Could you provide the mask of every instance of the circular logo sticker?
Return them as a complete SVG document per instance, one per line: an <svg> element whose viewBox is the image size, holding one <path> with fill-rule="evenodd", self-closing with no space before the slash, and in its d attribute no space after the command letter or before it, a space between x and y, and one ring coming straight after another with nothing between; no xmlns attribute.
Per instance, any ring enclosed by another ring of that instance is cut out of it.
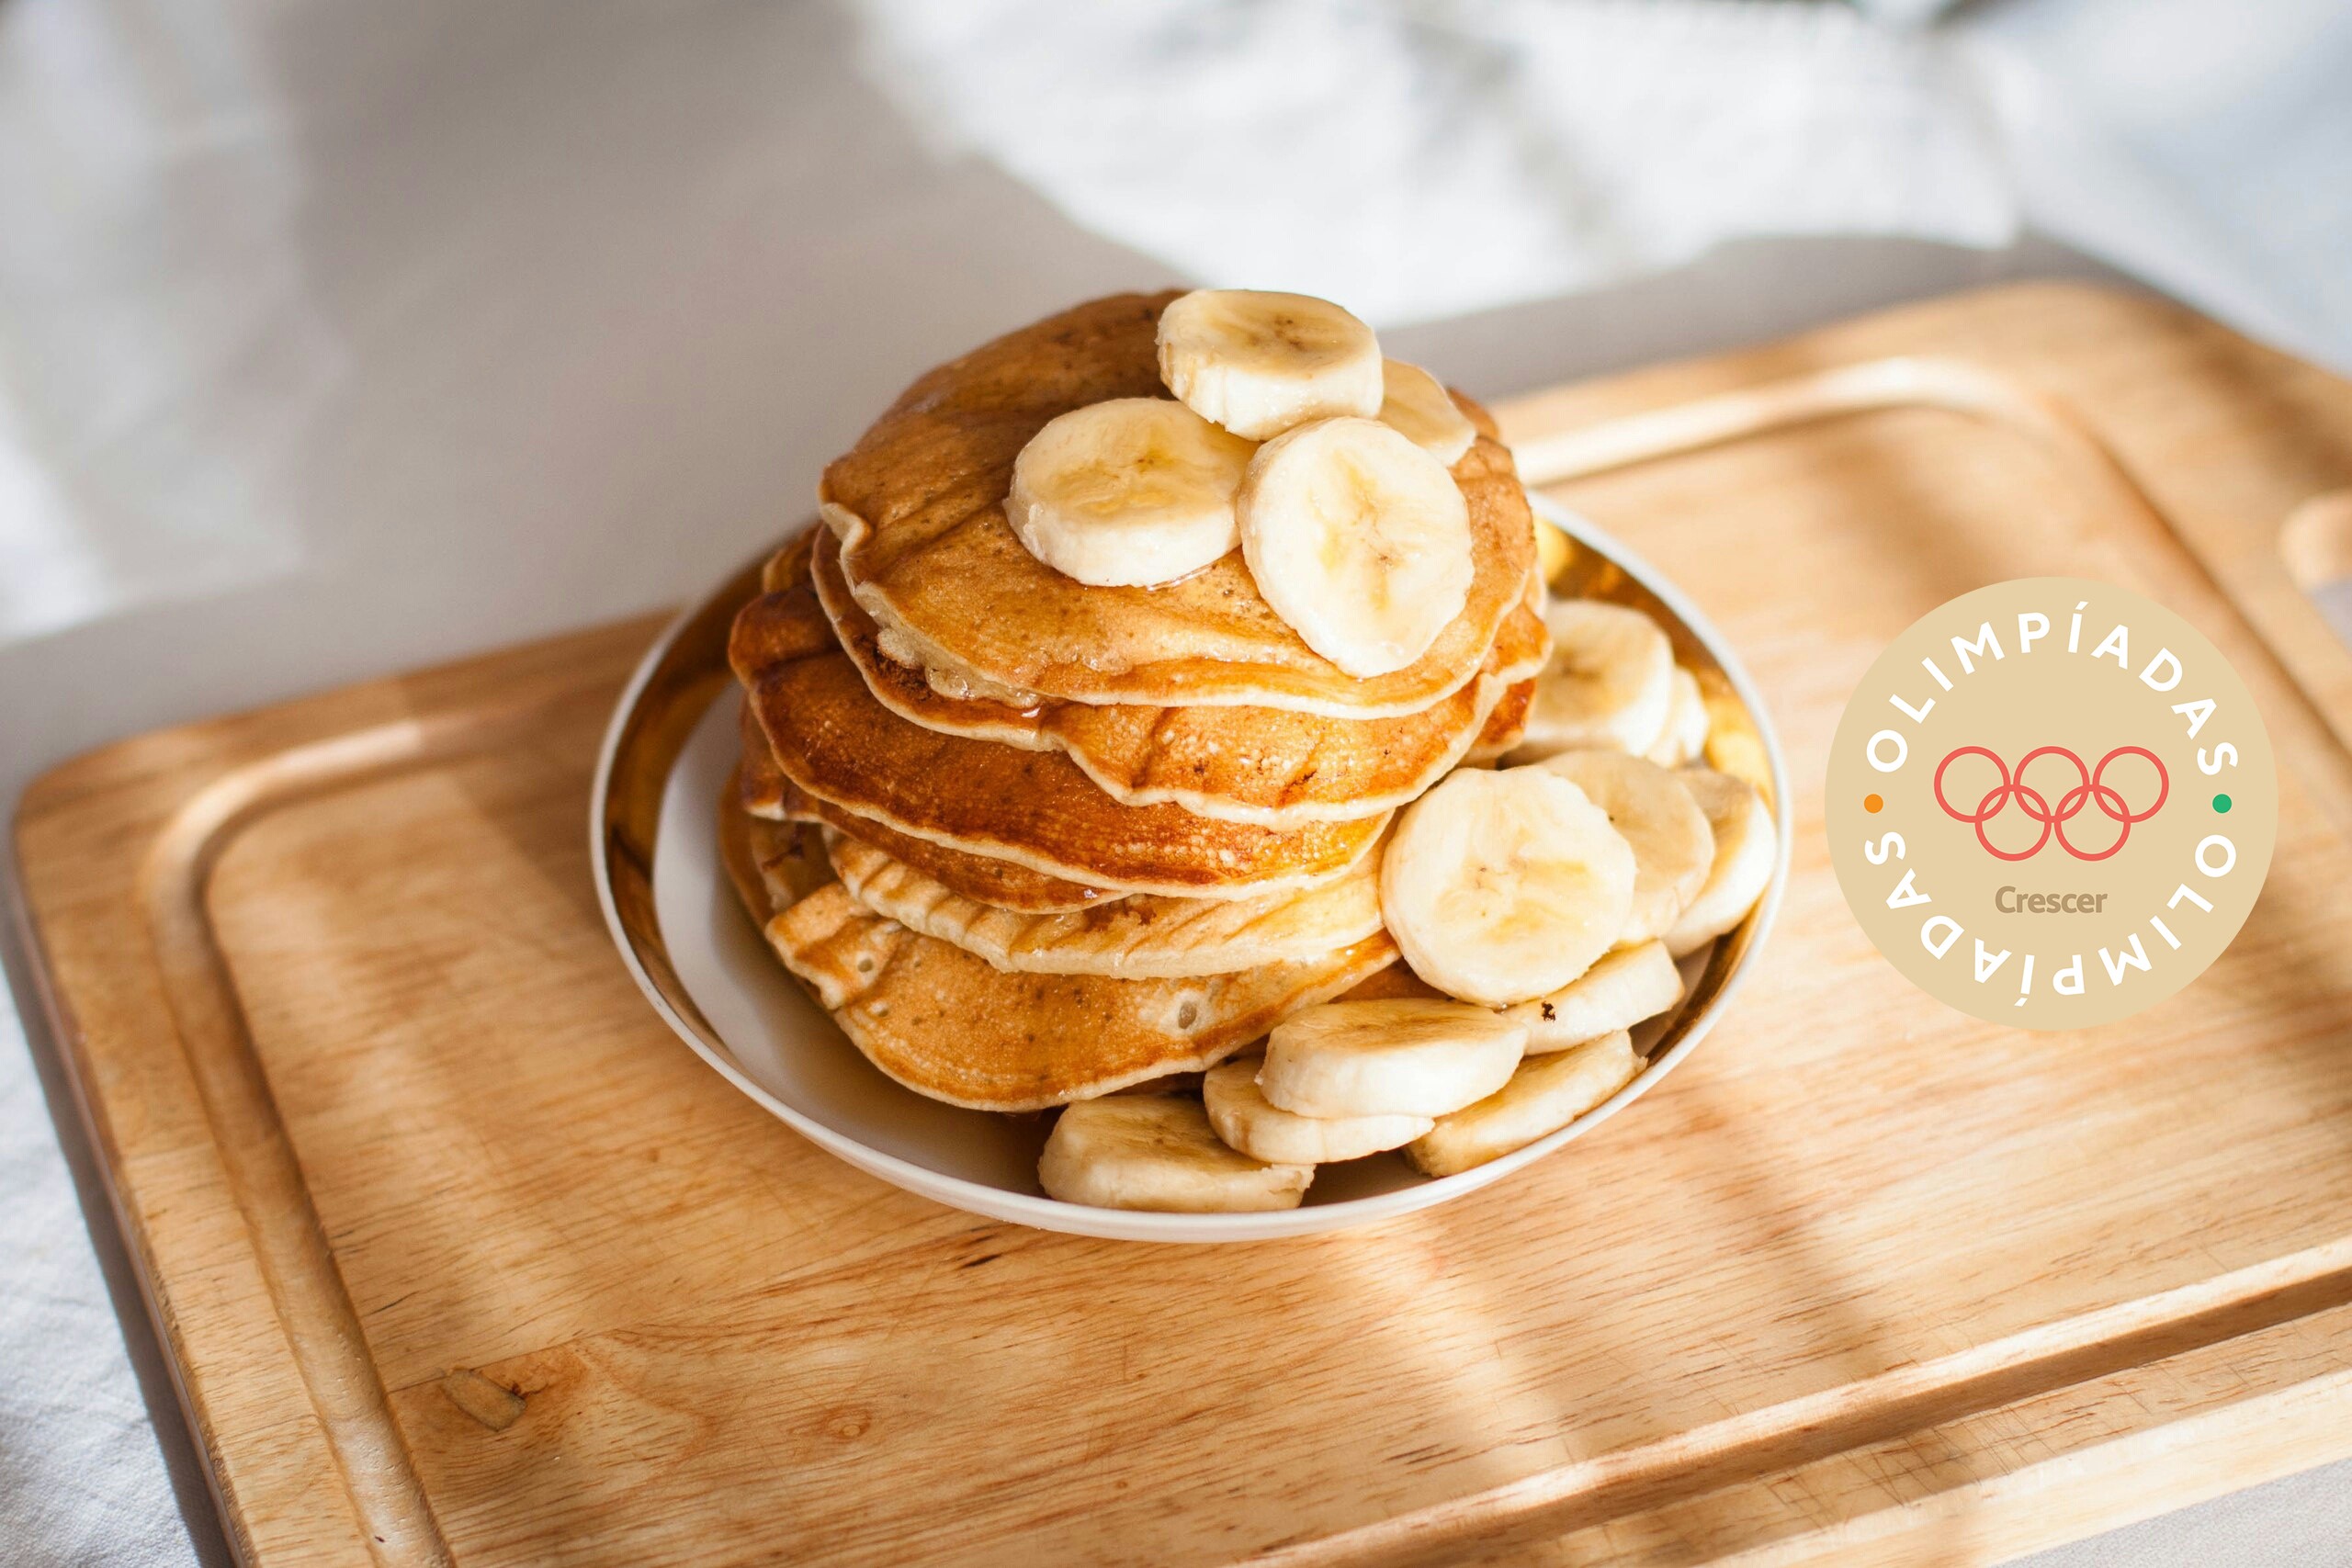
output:
<svg viewBox="0 0 2352 1568"><path fill-rule="evenodd" d="M2241 681L2207 639L2169 611L2123 589L2079 579L2043 578L2007 581L1953 599L1914 624L1875 661L1845 710L1828 760L1825 818L1837 875L1857 919L1879 950L1922 989L1975 1017L2037 1030L2077 1029L2127 1017L2169 996L2200 975L2238 932L2264 883L2277 830L2276 777L2268 737Z"/></svg>

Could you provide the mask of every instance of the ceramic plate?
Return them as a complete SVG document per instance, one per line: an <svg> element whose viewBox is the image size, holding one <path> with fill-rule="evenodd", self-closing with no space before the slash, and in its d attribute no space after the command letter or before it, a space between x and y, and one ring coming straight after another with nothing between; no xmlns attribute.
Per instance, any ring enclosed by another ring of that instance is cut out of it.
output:
<svg viewBox="0 0 2352 1568"><path fill-rule="evenodd" d="M1689 991L1679 1010L1634 1032L1647 1064L1621 1091L1571 1124L1515 1153L1460 1176L1425 1179L1393 1154L1320 1168L1302 1207L1271 1213L1186 1214L1113 1211L1062 1203L1043 1195L1035 1173L1049 1117L1001 1115L946 1106L902 1088L872 1067L783 969L738 901L718 858L717 804L737 753L735 687L724 665L726 626L756 588L757 563L740 571L673 625L652 649L622 695L600 759L592 807L592 851L604 913L625 962L656 1010L716 1071L805 1137L883 1180L989 1218L1095 1236L1191 1242L1263 1240L1372 1223L1444 1202L1510 1175L1591 1131L1645 1093L1691 1052L1729 1005L1774 916L1784 882L1791 822L1783 761L1760 701L1730 649L1695 607L1629 550L1586 521L1536 496L1535 506L1580 545L1559 586L1649 609L1672 632L1679 659L1702 673L1724 764L1768 786L1779 826L1780 859L1770 886L1743 927L1682 963Z"/></svg>

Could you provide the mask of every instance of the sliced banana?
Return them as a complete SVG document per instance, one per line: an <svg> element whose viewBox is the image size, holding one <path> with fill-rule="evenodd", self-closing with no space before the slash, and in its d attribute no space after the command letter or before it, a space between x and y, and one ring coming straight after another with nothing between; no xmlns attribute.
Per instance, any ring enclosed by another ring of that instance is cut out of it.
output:
<svg viewBox="0 0 2352 1568"><path fill-rule="evenodd" d="M1631 909L1636 881L1636 854L1602 808L1564 777L1534 768L1493 772L1465 768L1453 773L1402 813L1382 864L1381 895L1384 919L1413 970L1424 980L1464 1000L1498 1008L1543 996L1571 983L1620 938Z"/></svg>
<svg viewBox="0 0 2352 1568"><path fill-rule="evenodd" d="M1522 1054L1526 1028L1488 1010L1452 1000L1399 999L1324 1003L1293 1015L1272 1029L1256 1081L1267 1102L1305 1119L1442 1115L1490 1095L1510 1078Z"/></svg>
<svg viewBox="0 0 2352 1568"><path fill-rule="evenodd" d="M1395 429L1371 419L1334 418L1302 426L1266 443L1250 464L1237 501L1242 548L1261 596L1312 649L1351 675L1367 679L1412 665L1463 609L1475 572L1466 502L1443 465Z"/></svg>
<svg viewBox="0 0 2352 1568"><path fill-rule="evenodd" d="M1227 555L1239 540L1234 500L1255 447L1179 403L1158 398L1123 398L1081 407L1049 421L1023 447L1016 458L1005 509L1015 534L1035 558L1080 582L1099 586L1150 586L1181 579Z"/></svg>
<svg viewBox="0 0 2352 1568"><path fill-rule="evenodd" d="M1529 1145L1567 1124L1608 1099L1634 1077L1640 1065L1627 1032L1622 1030L1566 1051L1529 1059L1497 1093L1462 1111L1439 1118L1433 1130L1406 1147L1406 1159L1425 1175L1441 1178L1471 1169Z"/></svg>
<svg viewBox="0 0 2352 1568"><path fill-rule="evenodd" d="M1604 813L1631 847L1637 870L1627 920L1612 944L1641 942L1664 935L1705 885L1714 855L1712 829L1692 796L1673 773L1641 758L1613 751L1577 750L1560 753L1526 771L1548 772L1575 783Z"/></svg>
<svg viewBox="0 0 2352 1568"><path fill-rule="evenodd" d="M1683 995L1682 978L1666 942L1655 941L1611 951L1598 961L1578 979L1551 995L1508 1009L1504 1016L1527 1026L1529 1055L1559 1052L1632 1026L1672 1008Z"/></svg>
<svg viewBox="0 0 2352 1568"><path fill-rule="evenodd" d="M1770 883L1778 853L1775 820L1758 790L1742 779L1709 769L1690 767L1675 774L1707 819L1714 843L1712 864L1702 886L1665 936L1666 948L1678 958L1736 927Z"/></svg>
<svg viewBox="0 0 2352 1568"><path fill-rule="evenodd" d="M1533 761L1570 748L1601 748L1639 754L1649 750L1668 727L1673 701L1673 653L1668 635L1644 613L1603 601L1571 599L1553 602L1545 615L1554 641L1552 660L1539 678L1521 745L1510 755L1513 761Z"/></svg>
<svg viewBox="0 0 2352 1568"><path fill-rule="evenodd" d="M1262 1163L1237 1151L1217 1137L1201 1103L1189 1098L1136 1095L1106 1097L1072 1103L1058 1117L1038 1163L1039 1179L1047 1194L1063 1201L1105 1208L1175 1212L1252 1212L1296 1208L1314 1176L1311 1165Z"/></svg>
<svg viewBox="0 0 2352 1568"><path fill-rule="evenodd" d="M1546 585L1556 582L1573 558L1575 547L1568 535L1538 513L1534 520L1538 581Z"/></svg>
<svg viewBox="0 0 2352 1568"><path fill-rule="evenodd" d="M1678 664L1671 674L1672 694L1668 722L1657 742L1645 752L1648 760L1672 769L1696 759L1703 752L1709 734L1709 715L1696 675Z"/></svg>
<svg viewBox="0 0 2352 1568"><path fill-rule="evenodd" d="M1477 431L1437 378L1427 370L1405 362L1388 359L1384 360L1384 397L1376 416L1383 423L1393 426L1450 469L1475 444Z"/></svg>
<svg viewBox="0 0 2352 1568"><path fill-rule="evenodd" d="M1263 441L1308 421L1337 416L1372 417L1380 412L1384 392L1383 362L1371 327L1336 304L1306 295L1244 290L1197 290L1168 304L1158 321L1158 363L1163 382L1189 409L1238 435Z"/></svg>
<svg viewBox="0 0 2352 1568"><path fill-rule="evenodd" d="M1204 1105L1212 1127L1227 1145L1250 1157L1276 1164L1310 1165L1351 1160L1403 1145L1429 1132L1434 1123L1429 1116L1399 1114L1331 1118L1306 1117L1280 1109L1266 1099L1256 1080L1261 1063L1255 1057L1219 1065L1208 1072L1202 1084Z"/></svg>

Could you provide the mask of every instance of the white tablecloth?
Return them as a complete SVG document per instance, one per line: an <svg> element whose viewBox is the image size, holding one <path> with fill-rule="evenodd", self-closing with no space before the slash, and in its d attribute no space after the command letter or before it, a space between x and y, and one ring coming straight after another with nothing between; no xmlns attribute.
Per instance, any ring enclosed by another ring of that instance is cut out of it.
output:
<svg viewBox="0 0 2352 1568"><path fill-rule="evenodd" d="M8 0L0 6L0 800L40 767L107 738L671 602L754 546L871 411L938 355L1083 295L1184 277L1317 287L1371 310L1398 351L1487 391L1751 339L1896 299L2079 262L2015 238L2033 228L2098 249L2260 333L2352 365L2352 11L2332 2L2020 0L1969 6L1929 37L1876 28L1842 6L1561 0L1282 8L975 4L762 6ZM0 1559L13 1564L164 1564L217 1547L164 1384L161 1445L102 1279L40 1079L0 1004ZM2340 1472L2077 1550L2069 1563L2347 1561ZM1860 233L1876 244L1752 237Z"/></svg>

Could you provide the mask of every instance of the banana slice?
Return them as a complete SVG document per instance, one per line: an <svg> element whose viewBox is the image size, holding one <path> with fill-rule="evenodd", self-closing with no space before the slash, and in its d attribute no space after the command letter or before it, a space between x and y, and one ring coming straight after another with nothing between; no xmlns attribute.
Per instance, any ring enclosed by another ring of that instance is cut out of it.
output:
<svg viewBox="0 0 2352 1568"><path fill-rule="evenodd" d="M1554 602L1545 615L1555 643L1552 660L1539 678L1523 740L1509 760L1528 762L1572 748L1600 748L1640 754L1651 749L1667 728L1672 707L1674 662L1671 644L1665 632L1642 612L1601 601L1573 599Z"/></svg>
<svg viewBox="0 0 2352 1568"><path fill-rule="evenodd" d="M1244 290L1196 290L1168 304L1159 318L1156 339L1161 380L1188 408L1235 434L1256 440L1269 439L1307 421L1338 416L1372 417L1381 410L1384 393L1383 364L1375 335L1368 325L1330 301L1303 295Z"/></svg>
<svg viewBox="0 0 2352 1568"><path fill-rule="evenodd" d="M1699 757L1703 752L1709 734L1709 716L1696 676L1686 668L1677 665L1671 675L1671 701L1667 727L1656 744L1645 752L1648 760L1668 768L1676 768Z"/></svg>
<svg viewBox="0 0 2352 1568"><path fill-rule="evenodd" d="M1777 857L1775 819L1758 791L1745 781L1707 768L1690 768L1675 774L1709 822L1713 842L1713 862L1703 885L1665 936L1666 947L1677 957L1686 954L1737 926L1770 883Z"/></svg>
<svg viewBox="0 0 2352 1568"><path fill-rule="evenodd" d="M1611 945L1645 942L1664 935L1705 885L1714 855L1712 829L1691 795L1674 774L1644 759L1613 751L1578 750L1560 753L1536 765L1536 770L1554 773L1576 784L1600 808L1631 847L1637 870L1627 921Z"/></svg>
<svg viewBox="0 0 2352 1568"><path fill-rule="evenodd" d="M1461 1111L1440 1118L1431 1132L1405 1147L1406 1159L1426 1176L1440 1177L1458 1174L1517 1150L1565 1126L1608 1099L1634 1077L1640 1064L1627 1032L1622 1030L1566 1051L1531 1059L1495 1094Z"/></svg>
<svg viewBox="0 0 2352 1568"><path fill-rule="evenodd" d="M1242 549L1261 596L1312 649L1353 677L1369 678L1410 666L1462 611L1475 573L1466 502L1444 466L1394 428L1368 418L1334 418L1302 426L1266 443L1250 462L1237 501Z"/></svg>
<svg viewBox="0 0 2352 1568"><path fill-rule="evenodd" d="M1477 431L1436 378L1426 370L1405 362L1384 359L1384 397L1376 417L1397 430L1450 468L1474 446Z"/></svg>
<svg viewBox="0 0 2352 1568"><path fill-rule="evenodd" d="M1636 854L1600 807L1564 778L1536 768L1493 772L1465 768L1453 773L1402 813L1382 864L1381 896L1384 919L1413 970L1424 980L1462 999L1497 1008L1543 996L1571 983L1620 938L1631 908L1636 882Z"/></svg>
<svg viewBox="0 0 2352 1568"><path fill-rule="evenodd" d="M1559 1052L1636 1024L1673 1007L1683 995L1682 978L1666 942L1654 941L1612 951L1595 963L1579 979L1549 996L1506 1010L1504 1016L1527 1026L1527 1054L1532 1055Z"/></svg>
<svg viewBox="0 0 2352 1568"><path fill-rule="evenodd" d="M1557 581L1572 559L1575 549L1574 543L1564 531L1537 513L1534 523L1537 554L1537 570L1540 581L1547 585Z"/></svg>
<svg viewBox="0 0 2352 1568"><path fill-rule="evenodd" d="M1293 1015L1272 1029L1256 1083L1268 1102L1302 1118L1435 1117L1479 1100L1506 1083L1521 1058L1526 1029L1488 1010L1454 1001L1400 999L1324 1003Z"/></svg>
<svg viewBox="0 0 2352 1568"><path fill-rule="evenodd" d="M1227 1145L1250 1157L1276 1164L1310 1165L1351 1160L1403 1145L1430 1131L1434 1122L1428 1116L1396 1114L1332 1118L1306 1117L1277 1108L1265 1098L1256 1080L1261 1061L1252 1058L1222 1064L1207 1072L1202 1088L1205 1109L1214 1130Z"/></svg>
<svg viewBox="0 0 2352 1568"><path fill-rule="evenodd" d="M1038 1163L1039 1179L1047 1194L1063 1201L1106 1208L1176 1212L1252 1212L1296 1208L1314 1176L1311 1165L1263 1163L1234 1150L1217 1137L1200 1101L1167 1096L1110 1096L1072 1103L1058 1117Z"/></svg>
<svg viewBox="0 0 2352 1568"><path fill-rule="evenodd" d="M1177 402L1157 398L1123 398L1084 406L1049 421L1023 447L1016 458L1005 509L1015 534L1035 558L1082 583L1099 586L1152 586L1181 579L1223 557L1239 541L1234 500L1255 448Z"/></svg>

